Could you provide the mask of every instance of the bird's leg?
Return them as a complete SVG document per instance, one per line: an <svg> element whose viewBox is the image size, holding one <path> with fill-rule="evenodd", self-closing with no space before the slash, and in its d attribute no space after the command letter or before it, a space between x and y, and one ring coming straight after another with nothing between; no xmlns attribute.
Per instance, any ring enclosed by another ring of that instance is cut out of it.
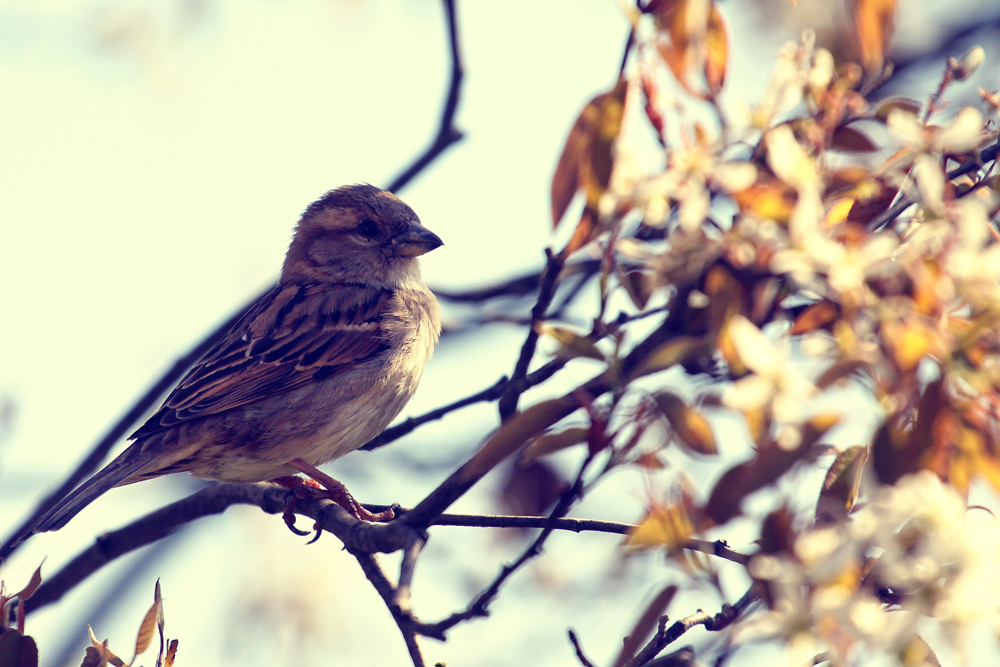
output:
<svg viewBox="0 0 1000 667"><path fill-rule="evenodd" d="M303 531L295 527L295 516L294 512L298 499L307 497L311 495L310 488L315 492L322 492L322 486L313 480L292 475L273 479L270 481L289 490L286 496L282 518L290 530L297 535L302 536L310 535L308 531ZM317 521L314 526L317 535L309 542L315 542L322 532Z"/></svg>
<svg viewBox="0 0 1000 667"><path fill-rule="evenodd" d="M394 518L395 514L391 508L377 513L370 513L356 501L344 485L301 459L294 459L288 463L324 487L322 491L310 485L307 493L313 497L331 499L357 519L373 522L388 521Z"/></svg>

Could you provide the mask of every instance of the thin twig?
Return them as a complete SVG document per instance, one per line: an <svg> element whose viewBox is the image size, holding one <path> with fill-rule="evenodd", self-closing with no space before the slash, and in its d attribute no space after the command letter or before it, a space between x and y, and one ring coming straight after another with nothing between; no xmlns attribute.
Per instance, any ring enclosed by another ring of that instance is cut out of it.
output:
<svg viewBox="0 0 1000 667"><path fill-rule="evenodd" d="M397 425L389 428L361 447L362 450L370 451L388 444L408 434L423 424L440 419L454 411L477 403L496 400L501 396L504 389L508 383L507 376L502 376L494 385L474 394L418 416L409 418Z"/></svg>
<svg viewBox="0 0 1000 667"><path fill-rule="evenodd" d="M421 634L444 641L446 632L459 623L475 618L488 616L488 607L508 578L525 564L539 555L544 544L553 531L556 521L565 516L579 497L583 486L583 477L593 458L591 453L584 461L571 488L564 492L556 506L549 515L547 524L536 538L513 563L504 565L491 584L474 598L464 611L454 613L441 621L429 624L414 621L414 627Z"/></svg>
<svg viewBox="0 0 1000 667"><path fill-rule="evenodd" d="M586 657L579 639L574 630L571 627L568 631L568 637L574 648L576 656L583 667L594 667L593 663Z"/></svg>
<svg viewBox="0 0 1000 667"><path fill-rule="evenodd" d="M275 485L266 483L241 485L220 483L210 485L185 498L153 512L119 529L103 535L44 583L26 603L28 611L53 603L92 574L116 559L144 546L159 541L194 520L222 512L234 504L254 504L270 514L283 511L287 491ZM374 525L356 520L332 502L304 499L296 504L296 512L318 521L322 528L335 534L352 552L365 553L405 548L414 538L415 533L409 531L400 523ZM440 514L433 524L445 526L516 528L539 528L579 533L587 531L622 535L637 527L631 524L585 519L480 515ZM750 556L731 549L723 543L692 539L684 547L745 565ZM378 511L388 506L366 505L369 510ZM398 515L405 515L408 510L398 509Z"/></svg>
<svg viewBox="0 0 1000 667"><path fill-rule="evenodd" d="M438 132L428 148L406 169L391 182L387 189L392 192L400 190L448 148L462 139L464 134L453 125L460 98L461 86L464 75L458 36L455 5L454 0L443 0L447 20L450 52L451 78L447 96L442 114Z"/></svg>
<svg viewBox="0 0 1000 667"><path fill-rule="evenodd" d="M426 667L426 663L423 657L418 641L417 634L407 625L408 615L399 608L395 601L396 595L396 589L391 583L374 555L365 553L351 551L352 555L356 558L366 577L381 597L392 615L402 635L414 667Z"/></svg>
<svg viewBox="0 0 1000 667"><path fill-rule="evenodd" d="M508 386L499 400L498 408L501 420L505 420L516 412L519 398L523 391L520 382L526 376L537 345L538 336L537 325L542 322L551 303L563 265L563 258L546 247L547 262L537 301L531 312L532 323L522 347Z"/></svg>
<svg viewBox="0 0 1000 667"><path fill-rule="evenodd" d="M721 611L713 616L700 610L693 614L667 627L667 616L662 618L657 632L645 647L628 663L628 667L639 667L652 661L662 650L675 641L692 628L698 625L702 625L709 631L717 632L731 625L748 606L756 600L756 584L752 584L738 601L732 605L724 604Z"/></svg>
<svg viewBox="0 0 1000 667"><path fill-rule="evenodd" d="M426 542L424 539L416 539L410 545L403 550L403 556L401 561L399 578L394 598L394 601L401 609L409 611L410 607L411 588L417 560Z"/></svg>

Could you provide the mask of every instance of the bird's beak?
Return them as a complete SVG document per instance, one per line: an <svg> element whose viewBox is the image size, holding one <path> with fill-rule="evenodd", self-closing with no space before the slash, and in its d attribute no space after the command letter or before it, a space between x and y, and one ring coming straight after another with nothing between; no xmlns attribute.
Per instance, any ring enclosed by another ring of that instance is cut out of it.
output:
<svg viewBox="0 0 1000 667"><path fill-rule="evenodd" d="M426 253L444 244L438 236L418 223L413 222L407 229L394 237L390 241L390 249L395 255L415 257Z"/></svg>

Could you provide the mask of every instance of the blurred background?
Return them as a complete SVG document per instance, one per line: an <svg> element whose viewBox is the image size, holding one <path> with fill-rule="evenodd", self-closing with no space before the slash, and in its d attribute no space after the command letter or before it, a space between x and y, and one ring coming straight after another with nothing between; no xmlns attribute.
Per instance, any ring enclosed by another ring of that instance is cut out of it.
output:
<svg viewBox="0 0 1000 667"><path fill-rule="evenodd" d="M310 202L336 185L363 181L385 186L427 145L437 128L450 71L443 9L435 0L148 0L2 0L0 4L0 416L0 532L5 534L71 471L105 429L187 349L275 279L297 217ZM544 246L564 241L567 229L551 235L549 181L570 124L587 99L613 84L630 25L622 6L612 0L526 0L500 3L458 2L458 26L466 74L456 125L467 135L399 193L446 245L423 259L425 282L451 292L487 286L542 267ZM384 605L332 535L308 548L274 516L239 506L118 561L27 620L45 665L79 664L86 643L86 625L127 656L158 577L163 587L168 637L180 638L179 664L406 664L406 650ZM672 578L660 555L624 559L614 535L554 535L543 558L514 578L492 607L493 617L454 628L446 644L424 642L428 659L458 665L575 664L564 630L575 627L593 657L613 655L646 600ZM959 56L975 42L986 48L988 66L951 98L957 107L981 85L996 89L1000 10L993 1L901 0L893 58L899 66L883 92L924 99L935 88L944 54ZM363 501L412 505L439 483L496 424L495 406L465 408L375 453L358 452L328 467ZM525 328L516 322L476 326L484 313L523 319L534 301L530 295L477 307L444 302L448 333L427 370L418 394L401 417L416 415L489 386L512 368ZM842 4L825 0L722 2L732 52L723 103L757 99L778 46L813 26L820 44L848 56L852 45L837 38L847 14ZM526 535L482 529L436 527L417 574L414 606L430 622L463 607L524 544ZM113 529L190 492L196 484L182 475L111 491L60 532L33 538L0 573L16 591L44 557L43 575L54 572L101 532ZM573 515L632 522L641 517L650 489L639 473L616 476L590 494ZM457 504L454 511L498 512L502 473L492 475ZM526 394L528 405L596 372L598 365L575 360L558 383ZM714 592L687 591L678 606L719 608ZM596 297L585 292L566 317L584 322ZM725 455L745 456L745 442L726 443L727 424L716 424ZM737 597L746 582L725 582Z"/></svg>

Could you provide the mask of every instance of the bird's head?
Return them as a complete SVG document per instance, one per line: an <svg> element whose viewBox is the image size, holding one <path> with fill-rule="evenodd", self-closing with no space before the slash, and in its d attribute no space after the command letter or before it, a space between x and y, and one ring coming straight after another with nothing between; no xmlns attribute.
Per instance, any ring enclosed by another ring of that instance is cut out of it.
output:
<svg viewBox="0 0 1000 667"><path fill-rule="evenodd" d="M344 281L396 286L419 276L416 257L442 245L440 238L421 225L419 219L412 209L392 194L369 184L347 185L332 190L308 207L299 221L282 269L281 282L303 282Z"/></svg>

